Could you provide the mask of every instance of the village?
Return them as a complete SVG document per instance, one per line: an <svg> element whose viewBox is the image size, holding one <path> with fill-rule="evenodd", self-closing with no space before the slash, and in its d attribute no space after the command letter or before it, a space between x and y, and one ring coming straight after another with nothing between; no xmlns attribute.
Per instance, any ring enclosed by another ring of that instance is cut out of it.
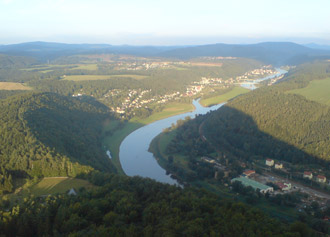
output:
<svg viewBox="0 0 330 237"><path fill-rule="evenodd" d="M234 78L225 79L221 78L215 78L201 77L201 80L192 82L192 84L187 86L184 92L175 91L164 95L151 95L152 90L134 89L122 90L124 89L111 89L99 99L107 104L107 101L111 101L112 105L110 107L111 111L118 114L122 117L126 117L132 114L134 110L142 108L149 109L152 104L163 104L183 98L188 97L193 97L203 93L203 90L207 88L215 91L219 89L224 89L239 86L247 81L253 81L254 79L276 74L277 71L270 66L272 65L268 65L261 68L252 70ZM176 64L188 64L184 62L153 62L151 63L132 63L133 66L141 65L146 68L167 67ZM267 85L272 85L284 76L272 78ZM72 95L72 97L80 97L84 95L83 89L80 92ZM129 69L128 64L123 64L127 70ZM115 105L112 104L116 101Z"/></svg>
<svg viewBox="0 0 330 237"><path fill-rule="evenodd" d="M316 201L322 210L330 206L330 194L319 188L322 187L329 186L330 184L325 175L322 174L322 171L317 172L305 171L297 173L296 174L298 178L294 178L290 175L282 175L286 173L290 173L286 170L285 164L281 162L277 162L273 159L267 158L263 163L258 165L258 173L255 169L247 168L246 163L240 163L244 170L238 177L231 178L230 183L239 182L244 186L253 188L255 191L272 196L292 193L297 192L305 194L305 198L302 199L302 203L296 207L300 211L309 206ZM215 170L215 178L217 178L219 170L224 173L224 178L229 177L231 170L225 165L221 164L218 160L205 156L200 159L207 163L212 164ZM309 181L319 184L319 187L313 187ZM305 183L301 181L305 179Z"/></svg>

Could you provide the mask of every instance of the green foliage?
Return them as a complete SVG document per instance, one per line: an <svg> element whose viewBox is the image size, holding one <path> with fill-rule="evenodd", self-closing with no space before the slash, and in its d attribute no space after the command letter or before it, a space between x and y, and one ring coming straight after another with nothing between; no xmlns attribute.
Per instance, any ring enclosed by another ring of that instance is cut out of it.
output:
<svg viewBox="0 0 330 237"><path fill-rule="evenodd" d="M10 172L14 178L34 176L73 176L96 169L106 171L114 171L113 167L101 146L101 140L102 124L104 120L109 117L106 107L94 101L84 101L69 97L65 97L50 93L29 93L10 97L5 100L0 100L0 121L1 125L0 140L0 165Z"/></svg>
<svg viewBox="0 0 330 237"><path fill-rule="evenodd" d="M221 200L216 196L205 191L187 188L183 189L173 186L161 184L151 180L137 177L133 178L95 173L88 178L95 183L103 186L89 192L81 190L80 195L76 196L61 195L38 199L33 198L27 199L23 204L14 207L8 212L0 211L0 234L11 236L23 235L28 236L66 235L79 236L95 236L99 235L116 236L233 236L295 236L300 230L294 225L290 230L289 226L269 217L257 210L240 203L234 203L230 201ZM302 224L298 224L306 230L307 236L312 236L310 229Z"/></svg>

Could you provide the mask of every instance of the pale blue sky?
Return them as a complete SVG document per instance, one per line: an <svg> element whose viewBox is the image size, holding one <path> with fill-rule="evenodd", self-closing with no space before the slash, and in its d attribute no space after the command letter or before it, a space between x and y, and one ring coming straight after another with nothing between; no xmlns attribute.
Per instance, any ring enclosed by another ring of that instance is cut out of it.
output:
<svg viewBox="0 0 330 237"><path fill-rule="evenodd" d="M330 0L202 0L198 1L192 0L58 0L0 0L0 44L4 44L38 40L74 43L98 43L143 45L147 44L160 45L216 43L220 42L231 43L248 43L269 40L277 41L282 40L294 41L300 43L316 42L330 45Z"/></svg>

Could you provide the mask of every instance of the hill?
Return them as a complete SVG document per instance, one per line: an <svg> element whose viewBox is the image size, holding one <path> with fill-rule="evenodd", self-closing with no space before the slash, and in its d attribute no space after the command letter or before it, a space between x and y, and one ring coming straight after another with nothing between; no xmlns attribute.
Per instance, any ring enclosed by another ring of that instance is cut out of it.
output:
<svg viewBox="0 0 330 237"><path fill-rule="evenodd" d="M220 150L226 151L235 156L248 158L252 156L268 157L272 157L276 159L292 162L296 164L317 163L322 163L322 160L330 161L330 141L328 132L330 129L330 107L325 104L321 104L315 101L310 100L306 97L291 93L293 89L303 88L309 85L310 82L321 79L326 80L330 75L330 63L326 62L315 63L303 65L290 72L285 81L274 86L270 87L265 87L243 95L229 102L219 110L212 113L205 119L204 128L206 136Z"/></svg>
<svg viewBox="0 0 330 237"><path fill-rule="evenodd" d="M27 57L21 56L12 56L8 55L0 54L0 69L19 67L25 67L35 63L35 59Z"/></svg>
<svg viewBox="0 0 330 237"><path fill-rule="evenodd" d="M83 101L73 98L61 96L51 93L28 93L16 95L0 101L0 121L1 125L0 140L0 162L2 182L2 190L11 191L12 187L8 182L19 178L57 176L76 176L82 173L88 172L94 169L111 172L115 171L109 159L106 155L101 146L101 130L104 119L109 118L107 108L94 101Z"/></svg>
<svg viewBox="0 0 330 237"><path fill-rule="evenodd" d="M241 57L255 59L267 64L280 65L294 65L322 58L330 58L330 50L326 48L322 48L309 47L289 42L267 42L255 44L220 44L192 46L142 46L120 45L116 46L107 44L72 44L41 42L29 42L20 44L6 45L0 45L0 53L9 55L33 57L41 62L45 62L59 58L64 56L90 54L112 54L131 55L145 57L159 57L183 59L188 59L205 56L216 57L220 56L225 57Z"/></svg>
<svg viewBox="0 0 330 237"><path fill-rule="evenodd" d="M293 43L287 42L265 42L265 43L242 45L230 44L218 44L179 48L161 53L159 56L185 59L204 56L209 56L214 57L218 56L227 57L242 57L255 59L268 64L279 65L295 65L310 61L324 57L330 58L330 51L326 50L314 49Z"/></svg>
<svg viewBox="0 0 330 237"><path fill-rule="evenodd" d="M74 55L81 54L121 54L141 56L153 56L162 52L165 51L177 48L179 46L137 46L123 45L115 46L107 44L71 44L48 42L29 42L25 43L8 45L0 45L0 53L11 55L27 56L36 58L40 61L44 62L58 58L64 56Z"/></svg>

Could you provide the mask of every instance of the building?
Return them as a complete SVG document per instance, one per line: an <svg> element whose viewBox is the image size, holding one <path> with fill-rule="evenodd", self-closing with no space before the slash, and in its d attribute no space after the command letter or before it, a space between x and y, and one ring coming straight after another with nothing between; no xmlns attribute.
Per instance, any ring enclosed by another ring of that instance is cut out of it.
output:
<svg viewBox="0 0 330 237"><path fill-rule="evenodd" d="M251 179L244 177L238 177L240 178L235 178L231 180L231 184L232 183L236 181L243 183L241 184L247 187L249 186L253 188L255 190L259 189L261 193L265 194L265 193L269 192L273 192L273 187L268 186Z"/></svg>
<svg viewBox="0 0 330 237"><path fill-rule="evenodd" d="M255 171L253 170L247 170L243 172L243 175L247 177L248 177L255 174Z"/></svg>
<svg viewBox="0 0 330 237"><path fill-rule="evenodd" d="M313 177L313 176L312 172L306 171L305 171L303 175L304 178L312 179Z"/></svg>
<svg viewBox="0 0 330 237"><path fill-rule="evenodd" d="M209 163L213 164L217 162L213 159L203 156L204 157L201 157L202 160Z"/></svg>
<svg viewBox="0 0 330 237"><path fill-rule="evenodd" d="M283 168L283 164L281 163L276 163L275 165L275 169L282 169Z"/></svg>
<svg viewBox="0 0 330 237"><path fill-rule="evenodd" d="M286 191L287 191L291 189L291 183L280 182L276 182L278 183L274 183L281 189L279 190Z"/></svg>
<svg viewBox="0 0 330 237"><path fill-rule="evenodd" d="M68 195L77 195L77 194L74 188L72 188L68 191Z"/></svg>
<svg viewBox="0 0 330 237"><path fill-rule="evenodd" d="M326 177L322 175L318 175L317 178L317 182L324 183L326 182Z"/></svg>
<svg viewBox="0 0 330 237"><path fill-rule="evenodd" d="M271 167L272 166L274 165L274 160L270 159L266 159L266 165Z"/></svg>

